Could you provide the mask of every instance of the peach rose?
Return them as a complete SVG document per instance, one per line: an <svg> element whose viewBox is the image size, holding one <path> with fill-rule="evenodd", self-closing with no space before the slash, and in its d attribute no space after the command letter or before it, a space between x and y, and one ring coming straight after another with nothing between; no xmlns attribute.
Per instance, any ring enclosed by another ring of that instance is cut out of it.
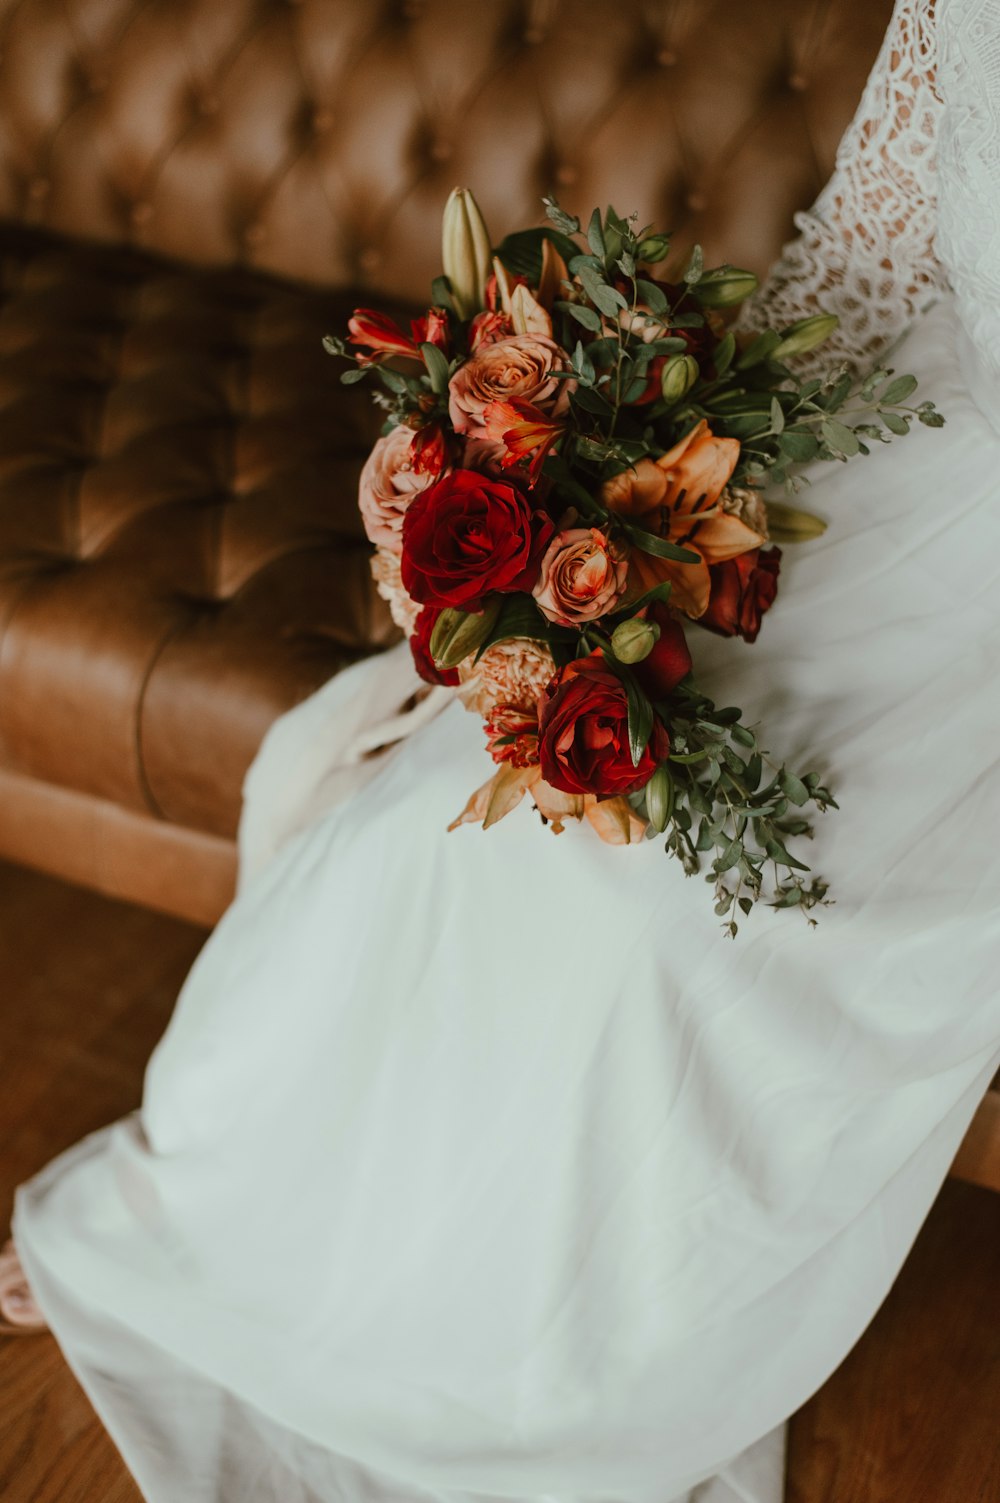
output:
<svg viewBox="0 0 1000 1503"><path fill-rule="evenodd" d="M532 593L543 615L557 625L570 626L595 619L612 610L625 590L628 572L628 562L623 553L608 543L607 536L597 529L574 528L560 532L554 537L542 559L539 579Z"/></svg>
<svg viewBox="0 0 1000 1503"><path fill-rule="evenodd" d="M539 698L555 673L555 663L547 647L541 642L526 638L513 638L493 643L476 663L469 659L459 666L459 695L466 707L486 717L500 704L534 710Z"/></svg>
<svg viewBox="0 0 1000 1503"><path fill-rule="evenodd" d="M515 398L529 402L548 415L559 416L566 408L576 381L557 379L553 373L570 369L569 356L551 338L538 334L517 334L482 346L454 372L449 385L449 411L455 431L470 437L487 438L484 410L492 403L509 401Z"/></svg>
<svg viewBox="0 0 1000 1503"><path fill-rule="evenodd" d="M438 459L427 468L417 468L414 446L415 432L401 424L377 440L362 470L359 482L359 506L365 529L371 542L396 554L401 553L403 516L414 497L437 481L450 467Z"/></svg>

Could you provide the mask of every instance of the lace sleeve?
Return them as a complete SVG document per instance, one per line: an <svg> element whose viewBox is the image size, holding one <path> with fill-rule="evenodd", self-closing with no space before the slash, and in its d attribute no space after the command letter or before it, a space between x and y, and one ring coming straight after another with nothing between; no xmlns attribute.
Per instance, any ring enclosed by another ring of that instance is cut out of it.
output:
<svg viewBox="0 0 1000 1503"><path fill-rule="evenodd" d="M973 348L980 369L995 381L1000 377L1000 0L938 0L940 86L945 105L940 138L940 182L938 216L938 253L955 292L960 323Z"/></svg>
<svg viewBox="0 0 1000 1503"><path fill-rule="evenodd" d="M897 0L890 24L855 117L838 150L834 175L810 211L795 216L799 237L790 243L741 316L740 327L753 331L768 325L783 327L820 310L839 314L840 327L814 359L824 369L840 359L856 369L869 368L948 282L935 254L938 127L943 107L936 89L936 42L932 0Z"/></svg>

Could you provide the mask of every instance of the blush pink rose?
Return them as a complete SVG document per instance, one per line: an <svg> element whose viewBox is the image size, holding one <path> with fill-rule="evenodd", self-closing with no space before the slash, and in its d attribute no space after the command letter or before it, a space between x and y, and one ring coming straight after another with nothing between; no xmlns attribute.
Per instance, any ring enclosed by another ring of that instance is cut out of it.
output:
<svg viewBox="0 0 1000 1503"><path fill-rule="evenodd" d="M426 457L420 460L414 448L415 432L401 424L377 440L362 470L359 482L359 506L366 533L371 542L398 555L402 550L402 526L405 513L413 499L449 471L442 445L440 455L435 454L428 468Z"/></svg>
<svg viewBox="0 0 1000 1503"><path fill-rule="evenodd" d="M520 334L483 344L454 372L449 384L449 411L455 431L470 438L488 438L484 416L486 408L496 402L506 402L516 398L529 402L548 415L559 416L566 408L576 381L556 378L553 373L570 370L569 356L555 341L544 335Z"/></svg>
<svg viewBox="0 0 1000 1503"><path fill-rule="evenodd" d="M610 544L605 534L596 529L575 528L560 532L554 537L542 559L539 579L532 593L541 612L549 620L559 625L570 626L596 619L614 609L625 589L628 572L628 561L623 551Z"/></svg>

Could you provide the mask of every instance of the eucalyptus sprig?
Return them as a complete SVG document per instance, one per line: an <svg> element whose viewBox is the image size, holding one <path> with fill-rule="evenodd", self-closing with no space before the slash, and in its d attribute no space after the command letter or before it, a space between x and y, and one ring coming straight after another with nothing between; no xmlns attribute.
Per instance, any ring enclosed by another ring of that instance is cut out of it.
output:
<svg viewBox="0 0 1000 1503"><path fill-rule="evenodd" d="M715 887L715 911L731 938L738 933L736 910L747 916L756 902L768 893L772 908L800 908L812 924L811 910L827 901L828 883L811 875L809 866L787 849L790 838L812 835L812 826L804 811L810 806L821 812L839 807L816 772L794 773L784 765L773 766L737 707L720 708L689 686L681 685L668 705L656 707L670 728L671 753L635 802L649 820L651 832L667 833L666 850L678 857L689 876L697 873L707 861L706 880Z"/></svg>

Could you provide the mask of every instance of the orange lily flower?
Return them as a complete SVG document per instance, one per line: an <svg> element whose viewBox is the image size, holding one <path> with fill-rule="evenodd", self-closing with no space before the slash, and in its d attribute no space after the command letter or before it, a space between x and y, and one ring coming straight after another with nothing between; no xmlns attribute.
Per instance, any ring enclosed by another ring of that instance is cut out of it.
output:
<svg viewBox="0 0 1000 1503"><path fill-rule="evenodd" d="M505 402L492 402L484 409L484 422L488 438L504 445L506 451L499 462L506 470L528 460L530 484L535 485L547 455L564 429L564 423L556 421L530 402L518 399Z"/></svg>
<svg viewBox="0 0 1000 1503"><path fill-rule="evenodd" d="M707 610L711 589L710 566L733 558L760 546L767 538L720 502L739 457L740 447L738 440L714 436L704 419L669 451L655 461L645 458L603 484L600 497L609 510L631 520L647 532L699 554L698 562L684 563L644 553L637 545L631 554L630 585L636 596L668 580L672 584L671 605L695 619Z"/></svg>
<svg viewBox="0 0 1000 1503"><path fill-rule="evenodd" d="M618 845L639 843L644 837L646 825L622 796L600 801L593 795L572 795L553 788L542 779L540 767L517 768L505 762L488 781L471 796L464 810L448 827L451 832L465 823L477 823L488 829L512 812L529 792L538 811L548 822L552 833L561 834L568 819L586 819L605 843Z"/></svg>

